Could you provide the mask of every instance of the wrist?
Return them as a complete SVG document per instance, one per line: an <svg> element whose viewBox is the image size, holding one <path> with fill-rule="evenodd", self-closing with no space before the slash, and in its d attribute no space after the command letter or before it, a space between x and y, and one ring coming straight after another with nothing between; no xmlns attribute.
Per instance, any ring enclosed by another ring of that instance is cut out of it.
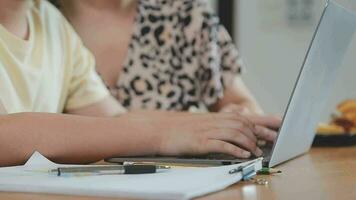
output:
<svg viewBox="0 0 356 200"><path fill-rule="evenodd" d="M120 138L123 140L123 146L128 150L127 154L132 155L156 155L161 154L162 139L160 130L163 130L157 126L153 118L143 112L137 113L128 113L121 116L117 118L118 129L122 133Z"/></svg>

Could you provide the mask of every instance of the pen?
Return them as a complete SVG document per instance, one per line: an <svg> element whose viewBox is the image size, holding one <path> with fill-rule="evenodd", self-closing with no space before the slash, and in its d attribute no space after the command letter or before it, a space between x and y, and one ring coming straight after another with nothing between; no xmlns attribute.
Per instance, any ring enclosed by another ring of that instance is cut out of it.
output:
<svg viewBox="0 0 356 200"><path fill-rule="evenodd" d="M262 175L269 175L278 173L282 173L282 172L281 170L277 170L272 168L263 168L257 172L259 173L257 174Z"/></svg>
<svg viewBox="0 0 356 200"><path fill-rule="evenodd" d="M142 174L155 173L159 171L157 170L167 170L171 168L169 166L153 165L118 165L112 166L114 165L110 165L108 166L91 166L69 167L59 167L55 169L50 170L49 172L57 175L58 176L67 175L71 175L71 174L75 175L79 174L90 175L103 175L124 174Z"/></svg>

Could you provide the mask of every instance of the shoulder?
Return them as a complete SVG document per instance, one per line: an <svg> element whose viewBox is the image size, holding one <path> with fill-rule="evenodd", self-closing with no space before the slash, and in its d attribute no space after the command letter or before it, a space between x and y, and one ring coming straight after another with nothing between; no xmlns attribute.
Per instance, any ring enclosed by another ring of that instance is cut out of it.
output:
<svg viewBox="0 0 356 200"><path fill-rule="evenodd" d="M46 0L31 0L32 4L32 17L34 20L34 24L41 37L42 37L47 41L44 45L47 49L53 52L57 52L58 55L63 56L63 60L70 62L73 62L72 58L78 59L83 57L87 57L88 62L93 62L90 60L93 60L92 56L83 45L82 41L68 21L66 19L56 7ZM68 65L65 67L69 67L72 65Z"/></svg>
<svg viewBox="0 0 356 200"><path fill-rule="evenodd" d="M59 10L52 4L46 0L31 0L33 5L32 4L32 8L34 15L38 20L41 24L40 24L45 31L54 35L58 36L58 34L63 36L73 32L71 25L69 23Z"/></svg>
<svg viewBox="0 0 356 200"><path fill-rule="evenodd" d="M58 9L52 4L46 0L31 0L32 4L32 9L35 17L39 23L37 25L41 27L47 34L48 39L63 41L72 40L77 38L76 33L70 24ZM70 46L72 44L66 44Z"/></svg>
<svg viewBox="0 0 356 200"><path fill-rule="evenodd" d="M64 18L58 9L49 2L46 0L32 0L33 6L40 16L42 18L49 20L63 20Z"/></svg>

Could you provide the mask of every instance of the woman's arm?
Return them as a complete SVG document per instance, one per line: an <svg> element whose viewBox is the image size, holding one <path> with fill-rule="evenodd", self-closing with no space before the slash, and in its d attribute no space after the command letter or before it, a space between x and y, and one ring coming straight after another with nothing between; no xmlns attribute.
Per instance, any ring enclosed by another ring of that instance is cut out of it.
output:
<svg viewBox="0 0 356 200"><path fill-rule="evenodd" d="M216 104L211 107L211 110L216 112L221 111L230 112L235 111L244 113L248 112L256 114L262 114L264 113L262 109L252 94L239 76L235 76L233 79L232 84L226 87L224 91L224 97L217 102Z"/></svg>
<svg viewBox="0 0 356 200"><path fill-rule="evenodd" d="M224 97L217 102L211 109L214 111L219 112L238 113L244 116L249 119L252 123L256 124L256 128L266 127L274 130L278 130L281 126L282 120L279 116L275 116L269 115L270 116L265 116L263 111L260 106L257 102L254 97L245 85L240 77L236 76L233 81L231 86L227 86L224 92Z"/></svg>

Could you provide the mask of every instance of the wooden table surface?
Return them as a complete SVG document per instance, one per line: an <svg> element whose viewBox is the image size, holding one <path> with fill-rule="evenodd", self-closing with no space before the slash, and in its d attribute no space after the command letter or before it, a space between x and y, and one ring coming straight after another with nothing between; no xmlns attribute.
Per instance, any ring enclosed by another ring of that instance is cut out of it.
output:
<svg viewBox="0 0 356 200"><path fill-rule="evenodd" d="M245 182L233 185L225 190L203 197L198 200L213 200L217 199L222 200L236 199L249 200L256 200L260 199L267 200L283 200L287 199L290 200L299 199L304 200L308 199L315 200L319 199L328 200L351 200L356 199L356 147L351 147L347 148L314 148L308 153L277 167L284 173L272 176L259 176L256 178L264 178L269 181L269 185L258 185L252 182ZM110 200L114 198L80 197L74 196L37 194L21 193L0 193L0 199L13 200L27 199L28 200L97 200L101 199Z"/></svg>

